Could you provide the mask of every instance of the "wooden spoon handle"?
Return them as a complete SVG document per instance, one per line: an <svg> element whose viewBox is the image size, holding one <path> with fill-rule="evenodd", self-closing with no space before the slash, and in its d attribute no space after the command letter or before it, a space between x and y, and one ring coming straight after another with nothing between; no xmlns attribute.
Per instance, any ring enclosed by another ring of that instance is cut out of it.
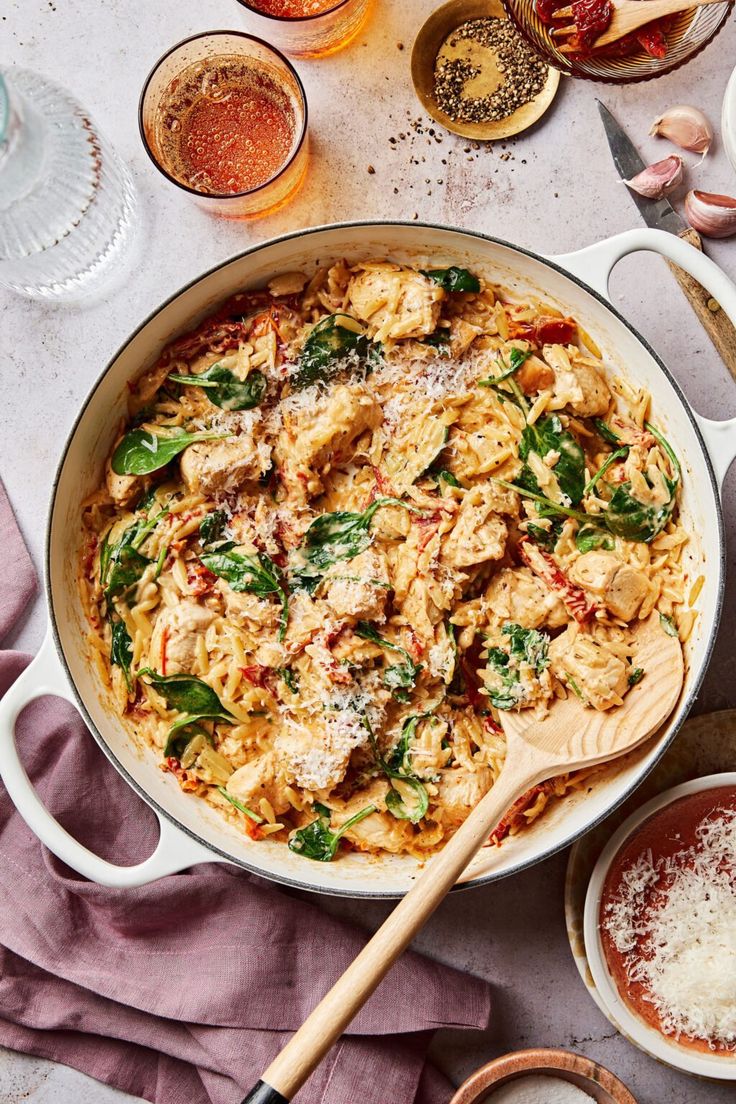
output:
<svg viewBox="0 0 736 1104"><path fill-rule="evenodd" d="M297 1092L375 989L393 964L459 878L472 858L513 803L538 780L538 774L506 768L496 783L441 851L431 859L422 875L322 1000L264 1073L263 1078L246 1097L242 1104L285 1104Z"/></svg>

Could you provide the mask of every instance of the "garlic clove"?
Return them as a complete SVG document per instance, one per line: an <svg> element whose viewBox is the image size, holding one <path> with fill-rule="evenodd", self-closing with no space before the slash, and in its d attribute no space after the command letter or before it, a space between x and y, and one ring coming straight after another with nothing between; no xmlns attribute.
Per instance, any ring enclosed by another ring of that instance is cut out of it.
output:
<svg viewBox="0 0 736 1104"><path fill-rule="evenodd" d="M652 164L630 179L625 181L628 187L644 197L655 199L660 199L667 195L682 182L683 174L683 161L679 155L672 155L664 159Z"/></svg>
<svg viewBox="0 0 736 1104"><path fill-rule="evenodd" d="M687 193L685 200L685 211L688 221L693 228L705 236L715 238L724 238L736 234L736 199L725 195L693 190Z"/></svg>
<svg viewBox="0 0 736 1104"><path fill-rule="evenodd" d="M650 130L650 134L667 138L681 148L706 155L713 140L713 131L704 114L697 108L686 105L675 105L655 120Z"/></svg>

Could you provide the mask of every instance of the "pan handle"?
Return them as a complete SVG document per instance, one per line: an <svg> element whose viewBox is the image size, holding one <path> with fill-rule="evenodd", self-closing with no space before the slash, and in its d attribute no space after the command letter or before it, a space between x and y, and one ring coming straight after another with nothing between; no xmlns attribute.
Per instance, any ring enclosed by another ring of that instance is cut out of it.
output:
<svg viewBox="0 0 736 1104"><path fill-rule="evenodd" d="M644 227L628 231L570 254L548 258L553 262L580 279L609 301L608 285L611 272L620 259L639 250L656 252L686 271L706 289L722 308L736 328L736 286L714 262L683 239L664 231ZM736 455L736 419L716 421L694 414L704 440L719 486L723 484L727 472Z"/></svg>
<svg viewBox="0 0 736 1104"><path fill-rule="evenodd" d="M59 696L76 705L65 671L58 656L53 638L49 630L38 654L0 700L0 776L15 806L31 830L52 853L81 875L103 885L119 888L136 887L202 862L218 861L219 857L177 828L167 819L157 813L160 829L159 841L153 853L142 863L131 866L119 866L104 860L75 840L55 819L40 800L21 762L15 740L16 721L22 710L35 699L47 695Z"/></svg>

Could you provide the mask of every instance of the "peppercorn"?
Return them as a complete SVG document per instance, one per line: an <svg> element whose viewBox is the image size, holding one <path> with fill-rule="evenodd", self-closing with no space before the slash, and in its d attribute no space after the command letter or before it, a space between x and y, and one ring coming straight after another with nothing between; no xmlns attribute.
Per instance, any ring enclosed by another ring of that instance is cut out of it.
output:
<svg viewBox="0 0 736 1104"><path fill-rule="evenodd" d="M465 21L453 32L443 45L456 45L461 39L469 39L493 51L496 57L496 66L504 82L490 94L482 97L467 96L464 91L466 83L481 72L479 66L463 58L449 58L438 55L435 65L434 82L434 95L438 106L455 122L487 122L501 120L532 100L542 91L548 76L548 68L544 61L528 46L508 20L492 17Z"/></svg>

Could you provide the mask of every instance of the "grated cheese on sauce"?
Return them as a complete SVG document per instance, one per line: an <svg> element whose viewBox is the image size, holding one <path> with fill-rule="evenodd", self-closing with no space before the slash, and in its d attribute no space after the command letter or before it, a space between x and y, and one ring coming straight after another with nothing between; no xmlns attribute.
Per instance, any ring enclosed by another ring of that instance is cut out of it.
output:
<svg viewBox="0 0 736 1104"><path fill-rule="evenodd" d="M665 1032L678 1039L683 1035L706 1041L711 1049L736 1050L736 810L720 810L696 829L696 843L669 858L653 861L651 850L643 853L623 874L621 888L607 906L604 927L624 960L630 981L643 985Z"/></svg>

